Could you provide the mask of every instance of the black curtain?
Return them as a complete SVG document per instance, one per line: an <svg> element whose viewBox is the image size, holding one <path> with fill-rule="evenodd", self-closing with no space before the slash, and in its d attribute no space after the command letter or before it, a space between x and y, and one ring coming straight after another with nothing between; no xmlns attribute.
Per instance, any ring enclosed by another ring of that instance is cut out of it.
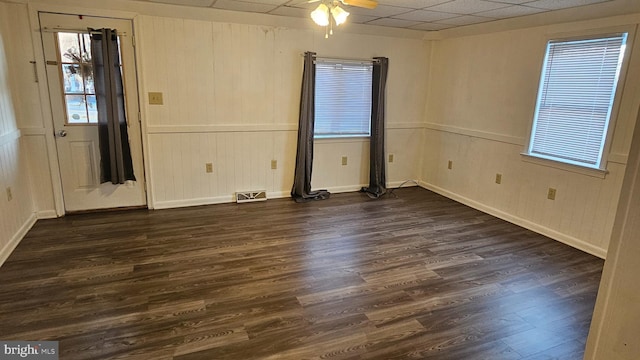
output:
<svg viewBox="0 0 640 360"><path fill-rule="evenodd" d="M294 181L291 193L292 198L297 202L304 202L314 200L319 200L329 198L330 193L325 190L311 191L311 182L313 159L314 126L315 114L315 52L305 52L304 59L304 65L302 86L301 93L297 148Z"/></svg>
<svg viewBox="0 0 640 360"><path fill-rule="evenodd" d="M115 184L122 184L127 180L135 180L129 142L125 109L125 103L118 44L117 31L112 29L104 29L96 30L90 29L91 35L91 50L98 117L99 144L101 159L101 182L111 182Z"/></svg>
<svg viewBox="0 0 640 360"><path fill-rule="evenodd" d="M361 189L371 197L378 198L386 193L385 149L384 143L385 133L385 114L386 92L386 81L388 70L388 58L384 57L377 57L373 65L372 86L372 100L371 123L370 148L370 167L369 186Z"/></svg>

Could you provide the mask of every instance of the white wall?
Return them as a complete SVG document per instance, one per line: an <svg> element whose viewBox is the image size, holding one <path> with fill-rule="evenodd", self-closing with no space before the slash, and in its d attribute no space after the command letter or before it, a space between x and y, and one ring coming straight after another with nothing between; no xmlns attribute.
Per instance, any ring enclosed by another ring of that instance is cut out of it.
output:
<svg viewBox="0 0 640 360"><path fill-rule="evenodd" d="M11 252L35 221L35 217L33 213L33 202L29 186L29 178L27 174L27 159L25 150L27 146L18 127L18 119L28 115L29 110L25 104L29 101L22 98L24 88L22 82L24 73L30 74L32 82L34 77L32 68L28 61L24 64L23 52L21 48L23 39L22 30L28 38L29 32L21 21L27 19L26 6L18 4L6 4L0 2L0 265L4 262ZM7 190L10 189L12 199L10 201Z"/></svg>
<svg viewBox="0 0 640 360"><path fill-rule="evenodd" d="M539 77L547 39L553 37L608 31L621 25L634 34L638 16L626 16L613 18L443 39L434 43L424 142L422 178L424 186L480 209L547 235L604 258L608 246L630 144L630 134L634 126L640 97L638 86L640 78L640 58L637 41L626 79L607 169L609 173L603 178L583 174L559 168L527 162L520 154L524 150L534 111ZM556 201L546 200L548 187L557 188ZM502 173L502 185L495 184L495 173ZM453 169L447 170L448 160L453 161Z"/></svg>
<svg viewBox="0 0 640 360"><path fill-rule="evenodd" d="M165 207L229 201L237 190L267 190L270 196L288 196L292 184L296 149L298 116L303 59L301 55L306 51L315 51L320 56L355 58L390 57L390 64L387 93L387 142L389 151L394 153L394 162L388 166L388 181L392 183L418 178L421 121L424 117L424 100L426 96L430 48L429 43L423 40L353 34L336 30L336 34L327 40L322 33L312 30L218 22L154 16L141 16L137 19L141 75L143 92L163 92L164 105L145 105L145 113L148 135L149 172L154 207ZM368 182L368 140L320 140L316 142L312 184L314 188L328 188L334 191L353 191ZM206 162L213 163L214 173L205 173ZM348 156L348 166L341 166L341 156ZM271 160L277 160L279 169L271 170Z"/></svg>

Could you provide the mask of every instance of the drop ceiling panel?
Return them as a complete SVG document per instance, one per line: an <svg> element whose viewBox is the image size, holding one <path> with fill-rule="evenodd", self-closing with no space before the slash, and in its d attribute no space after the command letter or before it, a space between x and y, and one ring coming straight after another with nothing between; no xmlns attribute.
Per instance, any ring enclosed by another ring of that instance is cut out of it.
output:
<svg viewBox="0 0 640 360"><path fill-rule="evenodd" d="M609 0L564 0L560 1L556 0L540 0L531 2L525 4L528 6L535 7L551 10L556 10L571 7L581 6L611 1Z"/></svg>
<svg viewBox="0 0 640 360"><path fill-rule="evenodd" d="M373 25L386 26L402 28L406 28L420 24L420 22L406 20L390 18L379 18L379 19L368 22L366 23Z"/></svg>
<svg viewBox="0 0 640 360"><path fill-rule="evenodd" d="M491 18L469 15L465 15L459 17L441 20L437 21L439 23L460 26L462 26L474 24L491 21L496 19Z"/></svg>
<svg viewBox="0 0 640 360"><path fill-rule="evenodd" d="M343 5L344 9L351 13L347 21L353 23L362 23L381 26L395 27L429 31L435 31L453 27L529 15L568 8L607 2L619 3L622 9L626 6L627 0L378 0L379 5L374 9L368 9ZM154 2L194 7L212 8L245 12L263 13L273 15L303 18L309 18L309 13L319 5L319 1L310 3L306 0L129 0L134 1Z"/></svg>
<svg viewBox="0 0 640 360"><path fill-rule="evenodd" d="M398 15L393 16L393 18L416 21L427 22L450 18L460 16L456 14L447 13L432 11L419 10L415 10L410 12Z"/></svg>
<svg viewBox="0 0 640 360"><path fill-rule="evenodd" d="M411 8L415 9L419 9L444 3L451 1L452 0L379 0L378 2L379 4L397 6ZM532 1L528 0L526 1Z"/></svg>
<svg viewBox="0 0 640 360"><path fill-rule="evenodd" d="M210 7L214 2L214 0L151 0L151 2L170 4L186 6L205 7Z"/></svg>
<svg viewBox="0 0 640 360"><path fill-rule="evenodd" d="M382 5L378 5L375 9L369 9L357 7L349 6L345 6L346 10L351 13L371 16L384 17L388 17L412 11L413 9L409 8L393 6Z"/></svg>
<svg viewBox="0 0 640 360"><path fill-rule="evenodd" d="M483 11L487 11L505 7L510 6L509 4L492 2L488 1L480 0L454 0L449 2L433 6L428 8L428 10L446 12L460 14L471 14Z"/></svg>
<svg viewBox="0 0 640 360"><path fill-rule="evenodd" d="M283 7L279 7L274 10L270 11L269 14L276 15L294 17L308 18L309 16L310 11L306 9L302 8L295 7L281 6Z"/></svg>
<svg viewBox="0 0 640 360"><path fill-rule="evenodd" d="M239 11L248 12L258 12L263 13L271 11L277 8L277 5L262 3L249 2L229 0L216 0L214 7L220 9Z"/></svg>
<svg viewBox="0 0 640 360"><path fill-rule="evenodd" d="M476 13L475 15L489 17L498 19L515 17L529 15L545 11L546 10L525 6L521 6L517 5L483 12Z"/></svg>
<svg viewBox="0 0 640 360"><path fill-rule="evenodd" d="M410 27L412 29L426 31L436 31L454 27L454 25L445 24L433 23L421 23L421 24Z"/></svg>
<svg viewBox="0 0 640 360"><path fill-rule="evenodd" d="M277 6L284 5L290 2L289 0L239 0L241 1L255 3L260 4L275 5ZM214 6L218 4L216 3L220 1L221 0L217 0ZM228 0L234 2L237 0Z"/></svg>
<svg viewBox="0 0 640 360"><path fill-rule="evenodd" d="M379 17L371 16L356 14L350 14L348 18L347 22L358 23L364 23L369 22L373 20L379 19Z"/></svg>
<svg viewBox="0 0 640 360"><path fill-rule="evenodd" d="M522 4L530 2L535 0L487 0L489 1L501 3L514 4Z"/></svg>

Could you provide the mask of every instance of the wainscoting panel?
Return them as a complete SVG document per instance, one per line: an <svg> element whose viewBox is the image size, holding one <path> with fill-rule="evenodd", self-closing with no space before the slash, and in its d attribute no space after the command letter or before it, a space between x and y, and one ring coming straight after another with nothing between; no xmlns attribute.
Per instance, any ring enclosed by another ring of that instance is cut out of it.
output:
<svg viewBox="0 0 640 360"><path fill-rule="evenodd" d="M572 245L602 257L606 254L613 223L625 166L617 163L609 163L609 172L604 179L522 161L521 146L486 139L437 130L425 129L424 167L422 177L426 187L439 192L475 207L481 204L484 210L498 216L497 212L508 214L515 219L519 219L521 225L528 227L524 222L534 224L538 230L543 229L547 235L557 234L584 242L584 247L574 243ZM557 190L555 200L546 199L549 187ZM496 184L495 179L497 173L502 175L501 184ZM452 169L448 169L448 161L452 161Z"/></svg>
<svg viewBox="0 0 640 360"><path fill-rule="evenodd" d="M29 187L29 180L25 149L22 139L21 132L18 128L18 119L29 115L32 109L26 107L30 100L21 98L28 87L35 82L32 67L28 61L30 47L27 8L25 4L9 4L1 2L0 7L0 266L4 262L11 252L35 222L32 197Z"/></svg>
<svg viewBox="0 0 640 360"><path fill-rule="evenodd" d="M418 39L384 37L344 32L328 41L314 30L161 17L143 15L138 17L138 53L140 61L144 127L147 133L148 155L153 207L166 207L232 201L235 191L266 190L270 197L288 196L293 182L304 51L315 51L320 56L369 59L376 56L389 56L390 64L387 92L387 149L394 154L394 162L388 164L388 181L397 183L407 179L417 179L419 174L421 132L425 110L424 105L428 83L431 42ZM328 188L334 191L352 191L368 183L369 143L365 139L321 140L316 142L312 184L313 188ZM163 92L164 105L148 105L148 92ZM341 165L341 156L348 156L347 166ZM212 173L206 172L206 163L212 163ZM271 169L271 160L277 161L277 169Z"/></svg>
<svg viewBox="0 0 640 360"><path fill-rule="evenodd" d="M252 190L265 190L273 197L288 196L293 182L297 141L297 131L278 131L244 132L179 133L155 133L149 135L150 168L156 208L232 201L234 192ZM312 188L327 188L337 191L353 191L368 183L369 169L369 139L346 139L342 140L319 140L315 141ZM387 141L389 153L394 152L394 162L387 164L387 179L389 183L398 184L405 180L419 178L417 155L420 148L420 129L388 129ZM206 163L212 163L212 172L207 174ZM347 156L347 165L342 165L342 156ZM276 169L271 168L271 160L277 161Z"/></svg>

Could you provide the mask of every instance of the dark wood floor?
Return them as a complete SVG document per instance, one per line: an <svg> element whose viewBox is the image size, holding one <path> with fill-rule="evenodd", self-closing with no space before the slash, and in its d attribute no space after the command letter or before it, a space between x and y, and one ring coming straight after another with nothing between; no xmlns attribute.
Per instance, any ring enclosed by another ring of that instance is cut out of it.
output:
<svg viewBox="0 0 640 360"><path fill-rule="evenodd" d="M372 201L361 193L335 194L330 200L301 204L285 199L249 204L230 204L155 211L140 210L68 216L60 219L38 221L0 270L0 340L59 340L62 359L392 359L405 358L444 359L581 359L604 261L567 246L419 188L397 189L397 196Z"/></svg>

